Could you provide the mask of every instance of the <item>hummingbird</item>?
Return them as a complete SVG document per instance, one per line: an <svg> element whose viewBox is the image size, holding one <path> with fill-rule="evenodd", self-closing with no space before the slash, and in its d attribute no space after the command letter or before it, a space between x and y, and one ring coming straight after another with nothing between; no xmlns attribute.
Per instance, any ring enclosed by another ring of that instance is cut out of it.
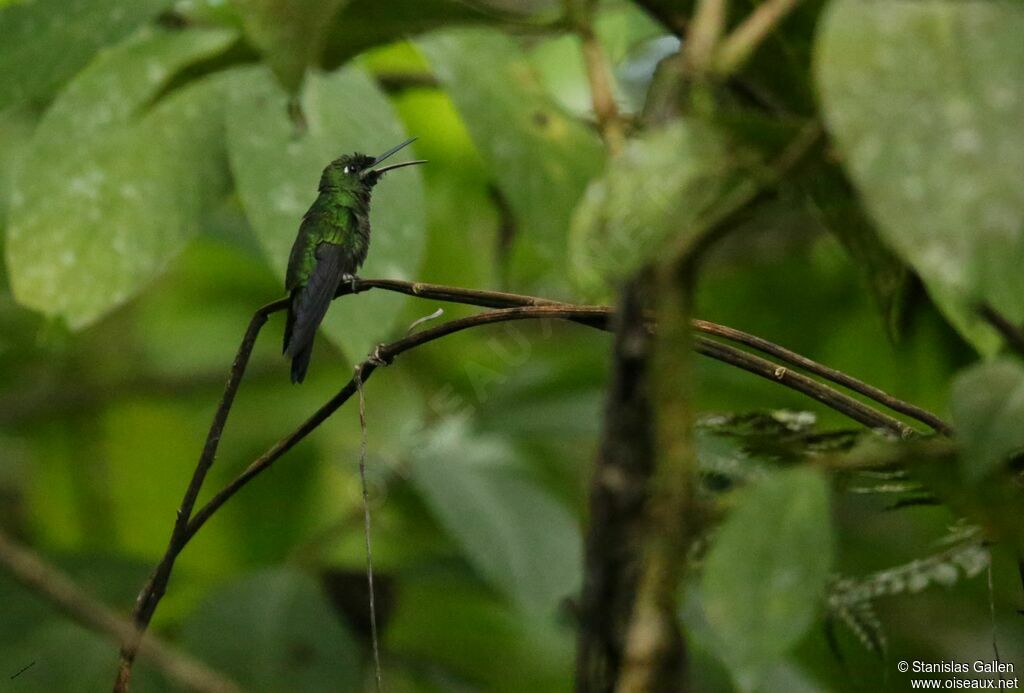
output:
<svg viewBox="0 0 1024 693"><path fill-rule="evenodd" d="M358 153L344 154L327 165L321 176L318 196L304 216L290 253L285 283L289 298L283 353L292 359L291 383L302 383L310 361L316 330L322 321L341 282L355 280L355 274L367 257L370 240L370 206L372 189L387 171L427 162L421 159L378 167L379 164L417 139L412 138L375 157Z"/></svg>

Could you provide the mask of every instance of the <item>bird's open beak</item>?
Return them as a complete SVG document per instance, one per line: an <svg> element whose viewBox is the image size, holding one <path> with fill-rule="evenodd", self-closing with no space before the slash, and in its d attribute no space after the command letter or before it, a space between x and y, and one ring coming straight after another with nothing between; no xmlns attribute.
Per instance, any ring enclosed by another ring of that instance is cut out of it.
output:
<svg viewBox="0 0 1024 693"><path fill-rule="evenodd" d="M421 164L427 162L424 160L416 160L389 165L378 169L374 167L390 157L416 140L414 137L394 147L377 157L370 165L365 168L361 174L362 178L371 173L378 176L388 171L408 166Z"/></svg>

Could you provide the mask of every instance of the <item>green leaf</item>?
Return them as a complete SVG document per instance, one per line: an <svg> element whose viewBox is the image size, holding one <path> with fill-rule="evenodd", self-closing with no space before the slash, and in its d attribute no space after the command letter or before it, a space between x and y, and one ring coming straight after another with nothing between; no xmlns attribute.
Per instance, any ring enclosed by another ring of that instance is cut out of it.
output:
<svg viewBox="0 0 1024 693"><path fill-rule="evenodd" d="M47 111L41 125L35 154L55 158L87 139L100 136L107 132L126 128L145 115L152 102L166 89L175 76L190 65L206 60L225 51L238 37L234 31L219 29L164 30L144 28L120 44L103 52L68 84Z"/></svg>
<svg viewBox="0 0 1024 693"><path fill-rule="evenodd" d="M53 691L104 690L110 687L117 664L117 647L111 639L76 624L51 603L0 571L0 600L4 605L4 618L0 620L0 670L8 683L4 690L45 693ZM109 548L98 554L51 554L44 557L91 595L117 612L127 613L152 566L141 562L127 561L111 553ZM155 692L169 690L162 676L156 676L143 657L138 680L132 677L139 690Z"/></svg>
<svg viewBox="0 0 1024 693"><path fill-rule="evenodd" d="M119 0L25 0L0 9L0 73L0 110L23 101L46 99L85 65L101 47L118 41L170 4L170 0L134 0L130 3Z"/></svg>
<svg viewBox="0 0 1024 693"><path fill-rule="evenodd" d="M183 627L182 641L189 650L201 654L204 662L229 675L247 690L266 691L320 692L325 690L354 691L362 688L357 648L314 579L293 569L280 568L250 575L217 591L195 610Z"/></svg>
<svg viewBox="0 0 1024 693"><path fill-rule="evenodd" d="M1001 360L974 366L959 374L953 384L950 406L956 431L963 447L961 454L962 469L968 479L977 480L990 473L1006 460L1008 456L1024 447L1024 367L1018 361Z"/></svg>
<svg viewBox="0 0 1024 693"><path fill-rule="evenodd" d="M244 28L248 39L263 52L268 63L284 87L291 92L296 91L301 84L306 68L318 62L325 45L326 33L334 16L348 0L234 0L241 14Z"/></svg>
<svg viewBox="0 0 1024 693"><path fill-rule="evenodd" d="M799 468L779 473L737 494L738 505L719 530L706 560L702 585L707 620L722 646L721 652L740 688L750 690L756 686L760 677L796 645L812 625L821 605L832 564L833 548L827 483L822 475L809 469Z"/></svg>
<svg viewBox="0 0 1024 693"><path fill-rule="evenodd" d="M50 693L54 691L96 691L110 689L117 666L117 646L111 641L60 616L50 616L21 637L18 643L0 652L0 663L5 679L21 671L5 689L27 693ZM156 675L141 657L137 680L133 675L133 688L143 691L158 693L172 690L160 675Z"/></svg>
<svg viewBox="0 0 1024 693"><path fill-rule="evenodd" d="M706 215L722 197L727 185L734 180L738 159L718 132L699 124L678 121L631 141L603 177L591 183L572 220L571 255L573 276L586 293L599 296L603 287L613 286L651 261L664 249L666 242L685 236L695 240L706 227Z"/></svg>
<svg viewBox="0 0 1024 693"><path fill-rule="evenodd" d="M500 440L473 437L462 421L449 420L433 427L411 452L410 469L412 481L441 523L462 548L466 556L486 580L507 594L522 608L528 611L550 615L562 599L574 593L579 586L582 549L578 526L570 514L550 496L518 473L512 465L512 451Z"/></svg>
<svg viewBox="0 0 1024 693"><path fill-rule="evenodd" d="M804 179L805 188L822 223L838 239L865 277L881 313L889 336L895 340L901 336L906 319L905 311L910 282L910 274L907 267L886 245L838 166L829 163L818 167Z"/></svg>
<svg viewBox="0 0 1024 693"><path fill-rule="evenodd" d="M18 302L52 316L64 318L72 329L84 328L149 284L197 231L199 217L227 186L221 127L222 83L212 78L167 95L150 110L139 114L177 69L222 49L232 40L231 32L145 32L103 55L77 77L49 111L37 129L12 186L6 256L13 291Z"/></svg>
<svg viewBox="0 0 1024 693"><path fill-rule="evenodd" d="M817 79L826 118L849 170L885 240L919 272L934 299L954 325L983 353L994 352L1000 342L972 315L975 303L986 301L1015 321L1024 321L1024 190L1017 180L1024 167L1024 82L1019 78L1024 69L1024 6L1014 3L962 2L952 0L894 1L835 0L823 21L817 47Z"/></svg>
<svg viewBox="0 0 1024 693"><path fill-rule="evenodd" d="M336 67L372 47L385 44L444 27L473 25L477 24L500 25L509 21L511 15L483 8L471 0L390 0L385 3L375 0L346 0L346 4L336 16L327 37L325 56L325 67ZM517 16L516 21L522 22L522 18Z"/></svg>
<svg viewBox="0 0 1024 693"><path fill-rule="evenodd" d="M498 693L564 693L572 688L573 643L571 631L552 619L534 619L526 618L463 571L441 569L415 571L403 576L399 600L387 626L386 649L396 659L427 662L443 671L451 672L454 679L470 683L469 688L456 685L441 686L440 691L474 690ZM494 658L500 652L500 662Z"/></svg>
<svg viewBox="0 0 1024 693"><path fill-rule="evenodd" d="M28 144L38 119L29 109L16 107L0 112L0 149L4 154L0 161L0 233L4 227L8 202L8 191L14 173L20 164L21 160L28 148Z"/></svg>
<svg viewBox="0 0 1024 693"><path fill-rule="evenodd" d="M246 213L270 262L283 283L289 254L302 217L315 198L322 169L337 156L352 151L377 154L402 141L406 136L388 100L362 69L352 67L327 75L310 75L300 97L308 127L300 134L288 118L288 98L264 68L233 72L233 95L228 110L228 142L231 166ZM375 188L371 220L374 231L369 256L360 275L396 279L414 279L425 245L423 192L420 174L414 167L389 175ZM389 333L403 302L383 292L370 292L336 302L323 323L326 333L343 347L350 359L360 358ZM410 148L402 152L413 159Z"/></svg>
<svg viewBox="0 0 1024 693"><path fill-rule="evenodd" d="M589 179L599 171L604 152L596 136L581 123L568 117L556 107L535 76L525 54L512 39L500 32L482 29L466 29L431 35L418 42L465 120L468 129L497 184L511 206L518 229L511 256L512 279L518 285L543 278L557 287L566 265L568 228L571 214Z"/></svg>

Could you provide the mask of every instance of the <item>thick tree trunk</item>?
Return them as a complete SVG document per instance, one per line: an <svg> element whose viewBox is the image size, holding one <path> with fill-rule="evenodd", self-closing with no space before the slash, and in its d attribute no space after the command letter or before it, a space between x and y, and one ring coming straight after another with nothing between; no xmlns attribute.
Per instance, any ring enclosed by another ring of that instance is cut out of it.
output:
<svg viewBox="0 0 1024 693"><path fill-rule="evenodd" d="M642 564L645 543L641 534L645 529L648 485L654 468L652 416L648 369L654 339L643 317L648 303L649 282L639 278L624 288L616 318L612 378L606 404L602 443L591 481L589 526L585 550L585 575L579 615L576 686L579 693L603 693L615 690Z"/></svg>

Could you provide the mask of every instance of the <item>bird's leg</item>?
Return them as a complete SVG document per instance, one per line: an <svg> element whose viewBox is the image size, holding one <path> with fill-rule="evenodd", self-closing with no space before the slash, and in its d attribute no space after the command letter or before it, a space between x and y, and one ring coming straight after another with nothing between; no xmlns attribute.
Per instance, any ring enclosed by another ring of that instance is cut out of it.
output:
<svg viewBox="0 0 1024 693"><path fill-rule="evenodd" d="M351 293L357 293L357 284L360 278L354 274L346 273L342 275L342 283L348 283Z"/></svg>

